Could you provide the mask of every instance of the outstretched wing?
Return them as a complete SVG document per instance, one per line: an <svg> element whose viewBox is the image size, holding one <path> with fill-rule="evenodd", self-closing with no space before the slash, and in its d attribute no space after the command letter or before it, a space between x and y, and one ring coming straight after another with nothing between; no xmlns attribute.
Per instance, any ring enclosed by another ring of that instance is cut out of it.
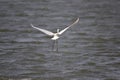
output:
<svg viewBox="0 0 120 80"><path fill-rule="evenodd" d="M39 30L44 33L50 36L53 36L55 34L50 31L43 29L36 27L31 24L32 27Z"/></svg>
<svg viewBox="0 0 120 80"><path fill-rule="evenodd" d="M74 23L64 29L59 32L59 36L60 35L63 33L72 26L77 23L78 23L79 19L79 17Z"/></svg>

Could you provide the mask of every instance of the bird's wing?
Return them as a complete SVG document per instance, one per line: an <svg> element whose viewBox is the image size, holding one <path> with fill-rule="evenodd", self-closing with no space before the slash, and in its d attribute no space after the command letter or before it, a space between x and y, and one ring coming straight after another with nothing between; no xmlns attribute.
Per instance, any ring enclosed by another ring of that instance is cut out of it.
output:
<svg viewBox="0 0 120 80"><path fill-rule="evenodd" d="M39 30L44 33L50 36L53 36L55 34L53 32L43 29L36 27L31 24L32 27Z"/></svg>
<svg viewBox="0 0 120 80"><path fill-rule="evenodd" d="M59 32L59 36L60 35L63 33L69 28L75 24L78 23L79 19L79 17L76 21L69 26Z"/></svg>

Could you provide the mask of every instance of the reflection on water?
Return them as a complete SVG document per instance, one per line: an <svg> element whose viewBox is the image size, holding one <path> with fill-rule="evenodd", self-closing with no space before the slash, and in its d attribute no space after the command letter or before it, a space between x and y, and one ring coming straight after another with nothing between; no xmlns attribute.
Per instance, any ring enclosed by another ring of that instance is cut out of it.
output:
<svg viewBox="0 0 120 80"><path fill-rule="evenodd" d="M69 1L61 0L58 1L54 0L33 0L35 1L29 0L15 0L11 1L7 0L1 0L0 3L1 8L0 9L0 26L1 24L0 31L0 79L3 80L13 79L28 80L86 80L118 80L120 77L120 35L120 27L119 29L120 23L120 13L119 9L120 1L118 0L102 0L98 1L92 0L91 1L87 0L67 0ZM36 26L47 29L54 32L58 28L63 29L74 21L78 17L80 18L80 22L76 25L67 31L59 40L59 52L51 51L52 41L47 36L36 30L31 27L29 23L33 23Z"/></svg>

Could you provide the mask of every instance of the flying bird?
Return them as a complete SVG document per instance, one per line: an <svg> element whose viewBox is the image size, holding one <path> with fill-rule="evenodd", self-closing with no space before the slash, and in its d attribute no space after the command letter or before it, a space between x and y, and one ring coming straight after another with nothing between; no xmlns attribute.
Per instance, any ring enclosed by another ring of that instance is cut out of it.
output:
<svg viewBox="0 0 120 80"><path fill-rule="evenodd" d="M58 44L57 39L59 39L61 34L62 34L72 26L77 23L78 23L79 19L79 17L76 21L67 27L60 31L60 29L57 29L57 32L55 33L52 32L44 29L33 26L33 24L31 24L32 27L39 30L40 31L46 34L47 35L52 37L51 40L53 40L56 45L57 42ZM54 46L53 44L53 48L54 50ZM58 51L58 46L57 49Z"/></svg>

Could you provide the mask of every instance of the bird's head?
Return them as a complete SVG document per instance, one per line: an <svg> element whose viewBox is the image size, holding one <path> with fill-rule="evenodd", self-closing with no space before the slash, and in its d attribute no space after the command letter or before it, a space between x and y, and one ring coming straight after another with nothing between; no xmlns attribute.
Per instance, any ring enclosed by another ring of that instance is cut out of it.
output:
<svg viewBox="0 0 120 80"><path fill-rule="evenodd" d="M60 29L57 29L57 33L59 33Z"/></svg>

